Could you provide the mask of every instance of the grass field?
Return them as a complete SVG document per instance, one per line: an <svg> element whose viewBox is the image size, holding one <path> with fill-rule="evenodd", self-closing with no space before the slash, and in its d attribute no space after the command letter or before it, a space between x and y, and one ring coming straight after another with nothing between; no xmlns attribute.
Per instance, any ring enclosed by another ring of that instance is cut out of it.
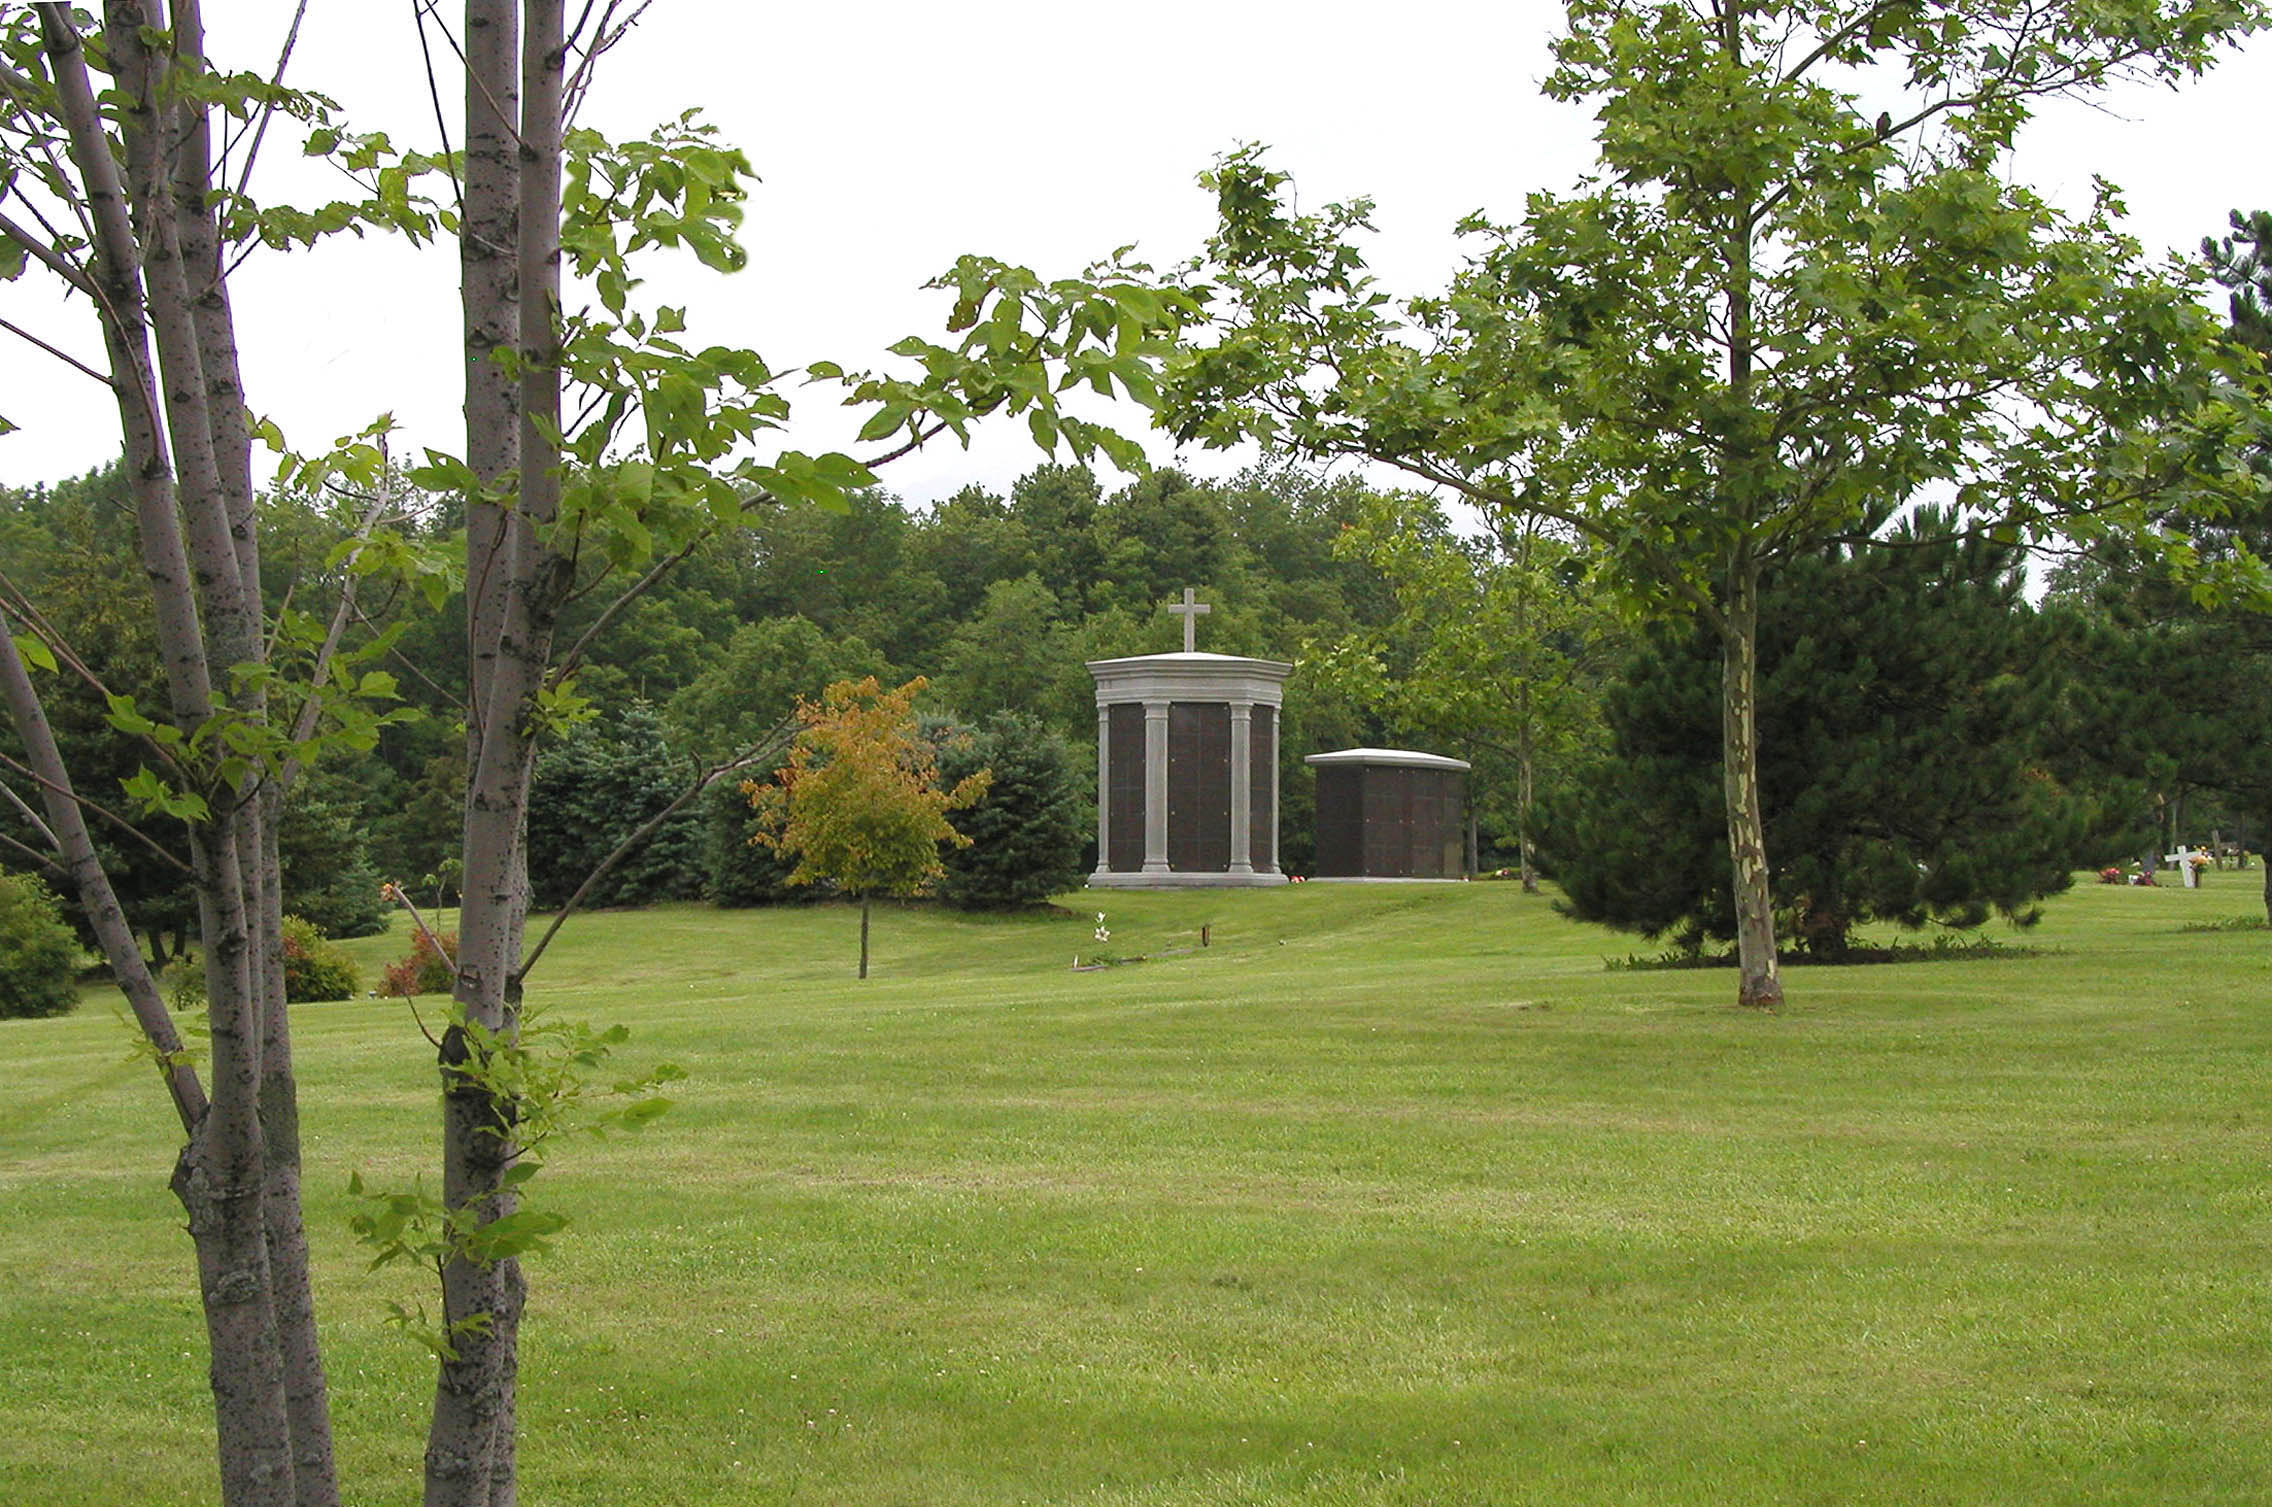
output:
<svg viewBox="0 0 2272 1507"><path fill-rule="evenodd" d="M1738 1013L1729 972L1605 972L1634 942L1564 921L1510 884L1100 896L1119 954L1215 945L1139 965L1077 974L1090 914L999 921L879 909L874 979L854 982L855 913L664 910L580 918L548 956L536 993L563 1010L633 1026L630 1060L674 1059L692 1074L655 1130L564 1153L541 1185L576 1224L533 1268L523 1374L523 1500L537 1507L661 1504L1592 1504L2272 1503L2271 935L2185 925L2260 913L2254 870L2194 892L2078 886L2027 941L2045 956L1792 972L1783 1014ZM176 1140L163 1099L103 1003L68 1019L0 1024L13 1091L0 1106L0 1503L110 1506L211 1501L210 1420L189 1247L165 1181ZM413 1503L430 1364L381 1323L385 1302L428 1299L414 1274L365 1274L345 1229L347 1175L406 1182L434 1161L433 1056L397 1002L298 1009L314 1240L349 1500ZM358 944L368 965L403 949L399 937Z"/></svg>

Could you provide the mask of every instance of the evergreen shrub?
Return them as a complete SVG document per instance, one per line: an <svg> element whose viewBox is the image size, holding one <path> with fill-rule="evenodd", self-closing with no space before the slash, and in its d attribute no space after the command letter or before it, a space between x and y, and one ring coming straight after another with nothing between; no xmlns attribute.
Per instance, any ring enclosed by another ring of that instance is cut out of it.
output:
<svg viewBox="0 0 2272 1507"><path fill-rule="evenodd" d="M75 978L81 950L52 893L35 876L0 873L0 1018L44 1017L68 1013L76 1003Z"/></svg>
<svg viewBox="0 0 2272 1507"><path fill-rule="evenodd" d="M563 741L544 750L537 759L529 797L529 873L535 905L548 909L563 905L607 857L639 827L668 807L690 783L692 769L669 747L652 707L636 702L612 718L578 727ZM586 899L592 906L636 906L664 900L699 898L703 890L702 836L696 811L682 808L604 876Z"/></svg>
<svg viewBox="0 0 2272 1507"><path fill-rule="evenodd" d="M948 820L972 843L964 848L941 847L945 871L935 889L941 900L966 908L1002 908L1043 903L1053 895L1080 888L1085 877L1083 855L1089 820L1083 786L1067 743L1036 718L1018 712L996 712L980 728L935 736L941 785L950 786L981 770L993 771L988 789L973 806L951 813Z"/></svg>
<svg viewBox="0 0 2272 1507"><path fill-rule="evenodd" d="M753 840L763 824L740 780L726 779L704 794L702 812L706 896L719 907L734 908L812 902L833 893L833 886L823 883L792 887L787 880L797 861Z"/></svg>

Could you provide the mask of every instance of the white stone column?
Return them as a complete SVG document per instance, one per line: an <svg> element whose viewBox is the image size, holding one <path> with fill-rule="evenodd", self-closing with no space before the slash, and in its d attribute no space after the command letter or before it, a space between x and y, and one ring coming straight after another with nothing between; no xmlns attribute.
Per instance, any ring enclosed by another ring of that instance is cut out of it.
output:
<svg viewBox="0 0 2272 1507"><path fill-rule="evenodd" d="M1109 743L1109 708L1101 704L1098 708L1097 733L1097 850L1096 874L1108 873L1110 866L1109 841L1110 819Z"/></svg>
<svg viewBox="0 0 2272 1507"><path fill-rule="evenodd" d="M1230 818L1229 873L1250 874L1255 872L1251 857L1252 805L1251 755L1252 701L1234 700L1230 706Z"/></svg>
<svg viewBox="0 0 2272 1507"><path fill-rule="evenodd" d="M1282 708L1275 709L1272 721L1272 741L1271 756L1267 763L1269 790L1269 848L1266 872L1283 873L1280 860L1279 833L1280 794L1279 788L1284 716Z"/></svg>
<svg viewBox="0 0 2272 1507"><path fill-rule="evenodd" d="M1168 735L1169 703L1148 700L1143 703L1145 714L1145 856L1142 871L1146 873L1168 873Z"/></svg>

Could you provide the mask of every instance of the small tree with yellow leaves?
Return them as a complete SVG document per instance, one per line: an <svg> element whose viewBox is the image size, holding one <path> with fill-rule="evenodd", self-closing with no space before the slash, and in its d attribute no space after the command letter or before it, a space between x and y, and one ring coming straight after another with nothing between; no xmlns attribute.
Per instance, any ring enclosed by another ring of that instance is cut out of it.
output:
<svg viewBox="0 0 2272 1507"><path fill-rule="evenodd" d="M973 805L987 790L991 772L983 770L941 790L935 752L917 733L912 701L928 682L921 676L888 692L872 677L830 684L817 704L800 698L796 714L803 727L772 784L744 783L743 787L765 828L753 839L796 861L787 883L798 886L828 880L861 901L859 978L868 975L870 904L874 895L911 896L941 875L940 842L966 847L971 840L955 831L944 813Z"/></svg>

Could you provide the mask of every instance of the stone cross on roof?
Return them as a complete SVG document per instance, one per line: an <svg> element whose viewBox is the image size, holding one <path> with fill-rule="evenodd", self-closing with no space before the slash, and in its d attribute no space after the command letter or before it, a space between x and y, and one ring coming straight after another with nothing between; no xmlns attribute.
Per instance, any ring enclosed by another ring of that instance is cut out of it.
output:
<svg viewBox="0 0 2272 1507"><path fill-rule="evenodd" d="M1182 617L1184 638L1183 651L1187 653L1195 652L1196 616L1211 613L1211 605L1196 602L1194 589L1187 587L1182 592L1183 599L1181 604L1171 604L1166 610L1171 613Z"/></svg>

